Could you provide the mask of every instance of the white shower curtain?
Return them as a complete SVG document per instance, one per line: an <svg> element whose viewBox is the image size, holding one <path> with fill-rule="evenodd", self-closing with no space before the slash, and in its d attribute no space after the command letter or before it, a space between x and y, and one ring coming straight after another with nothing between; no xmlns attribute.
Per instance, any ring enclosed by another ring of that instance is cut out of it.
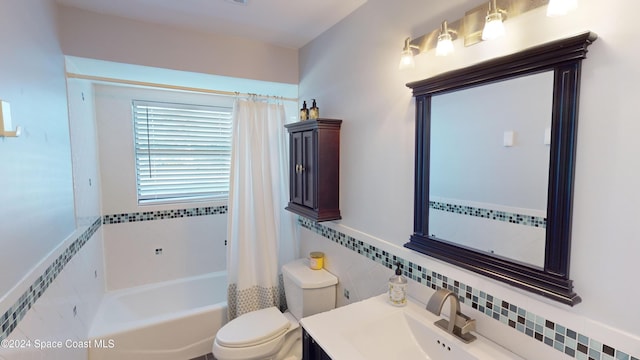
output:
<svg viewBox="0 0 640 360"><path fill-rule="evenodd" d="M228 231L227 261L228 279L228 306L229 320L247 312L273 306L284 307L284 297L280 273L281 265L294 259L298 253L297 245L294 240L295 224L293 215L284 210L288 200L288 156L284 106L253 98L251 99L236 99L234 106Z"/></svg>

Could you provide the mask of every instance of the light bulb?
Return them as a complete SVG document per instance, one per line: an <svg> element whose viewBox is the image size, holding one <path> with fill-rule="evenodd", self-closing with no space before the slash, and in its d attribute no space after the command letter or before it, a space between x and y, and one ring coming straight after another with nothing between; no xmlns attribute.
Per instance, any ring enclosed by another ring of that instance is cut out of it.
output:
<svg viewBox="0 0 640 360"><path fill-rule="evenodd" d="M560 16L566 15L567 13L576 9L578 5L576 0L550 0L547 9L547 16L551 17Z"/></svg>
<svg viewBox="0 0 640 360"><path fill-rule="evenodd" d="M449 33L443 33L438 36L438 40L436 48L436 56L446 56L454 52L454 47L452 37Z"/></svg>
<svg viewBox="0 0 640 360"><path fill-rule="evenodd" d="M489 13L486 18L486 22L482 34L482 40L491 40L499 38L505 35L506 32L504 26L501 12L495 12L493 13Z"/></svg>
<svg viewBox="0 0 640 360"><path fill-rule="evenodd" d="M399 65L399 69L401 70L413 68L415 67L415 62L413 53L411 49L407 49L402 52L400 61Z"/></svg>
<svg viewBox="0 0 640 360"><path fill-rule="evenodd" d="M453 39L452 33L456 33L449 30L447 20L443 21L441 26L440 33L437 39L436 56L446 56L454 52Z"/></svg>

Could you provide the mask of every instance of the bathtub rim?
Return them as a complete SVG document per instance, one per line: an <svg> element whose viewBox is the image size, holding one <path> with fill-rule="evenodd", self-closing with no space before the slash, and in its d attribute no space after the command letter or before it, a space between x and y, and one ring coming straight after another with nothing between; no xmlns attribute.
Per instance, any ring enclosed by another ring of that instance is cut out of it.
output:
<svg viewBox="0 0 640 360"><path fill-rule="evenodd" d="M211 277L218 277L218 275L224 275L225 279L227 276L227 270L221 270L219 271L215 271L203 274L184 277L162 281L139 285L131 287L111 290L106 289L104 294L103 299L109 297L120 297L125 295L137 293L147 291L153 289L159 288L170 285L186 282L190 280L197 280L206 278Z"/></svg>

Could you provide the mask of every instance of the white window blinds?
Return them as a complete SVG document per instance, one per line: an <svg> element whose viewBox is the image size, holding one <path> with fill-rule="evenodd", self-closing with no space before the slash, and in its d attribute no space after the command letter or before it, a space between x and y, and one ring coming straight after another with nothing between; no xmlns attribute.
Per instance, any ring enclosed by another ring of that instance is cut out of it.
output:
<svg viewBox="0 0 640 360"><path fill-rule="evenodd" d="M231 108L143 101L135 100L133 104L134 135L136 164L138 203L144 203L162 201L184 201L211 198L224 198L228 197L231 150Z"/></svg>

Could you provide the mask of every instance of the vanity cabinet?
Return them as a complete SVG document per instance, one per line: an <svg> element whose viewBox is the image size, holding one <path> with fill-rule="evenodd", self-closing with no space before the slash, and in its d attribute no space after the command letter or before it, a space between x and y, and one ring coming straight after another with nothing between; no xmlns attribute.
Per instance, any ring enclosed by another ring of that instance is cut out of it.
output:
<svg viewBox="0 0 640 360"><path fill-rule="evenodd" d="M303 353L302 360L332 360L313 338L312 338L303 327Z"/></svg>
<svg viewBox="0 0 640 360"><path fill-rule="evenodd" d="M339 153L341 120L331 119L318 119L303 121L285 125L289 134L290 156L289 160L290 184L290 197L286 209L297 214L319 222L341 219L339 207Z"/></svg>

